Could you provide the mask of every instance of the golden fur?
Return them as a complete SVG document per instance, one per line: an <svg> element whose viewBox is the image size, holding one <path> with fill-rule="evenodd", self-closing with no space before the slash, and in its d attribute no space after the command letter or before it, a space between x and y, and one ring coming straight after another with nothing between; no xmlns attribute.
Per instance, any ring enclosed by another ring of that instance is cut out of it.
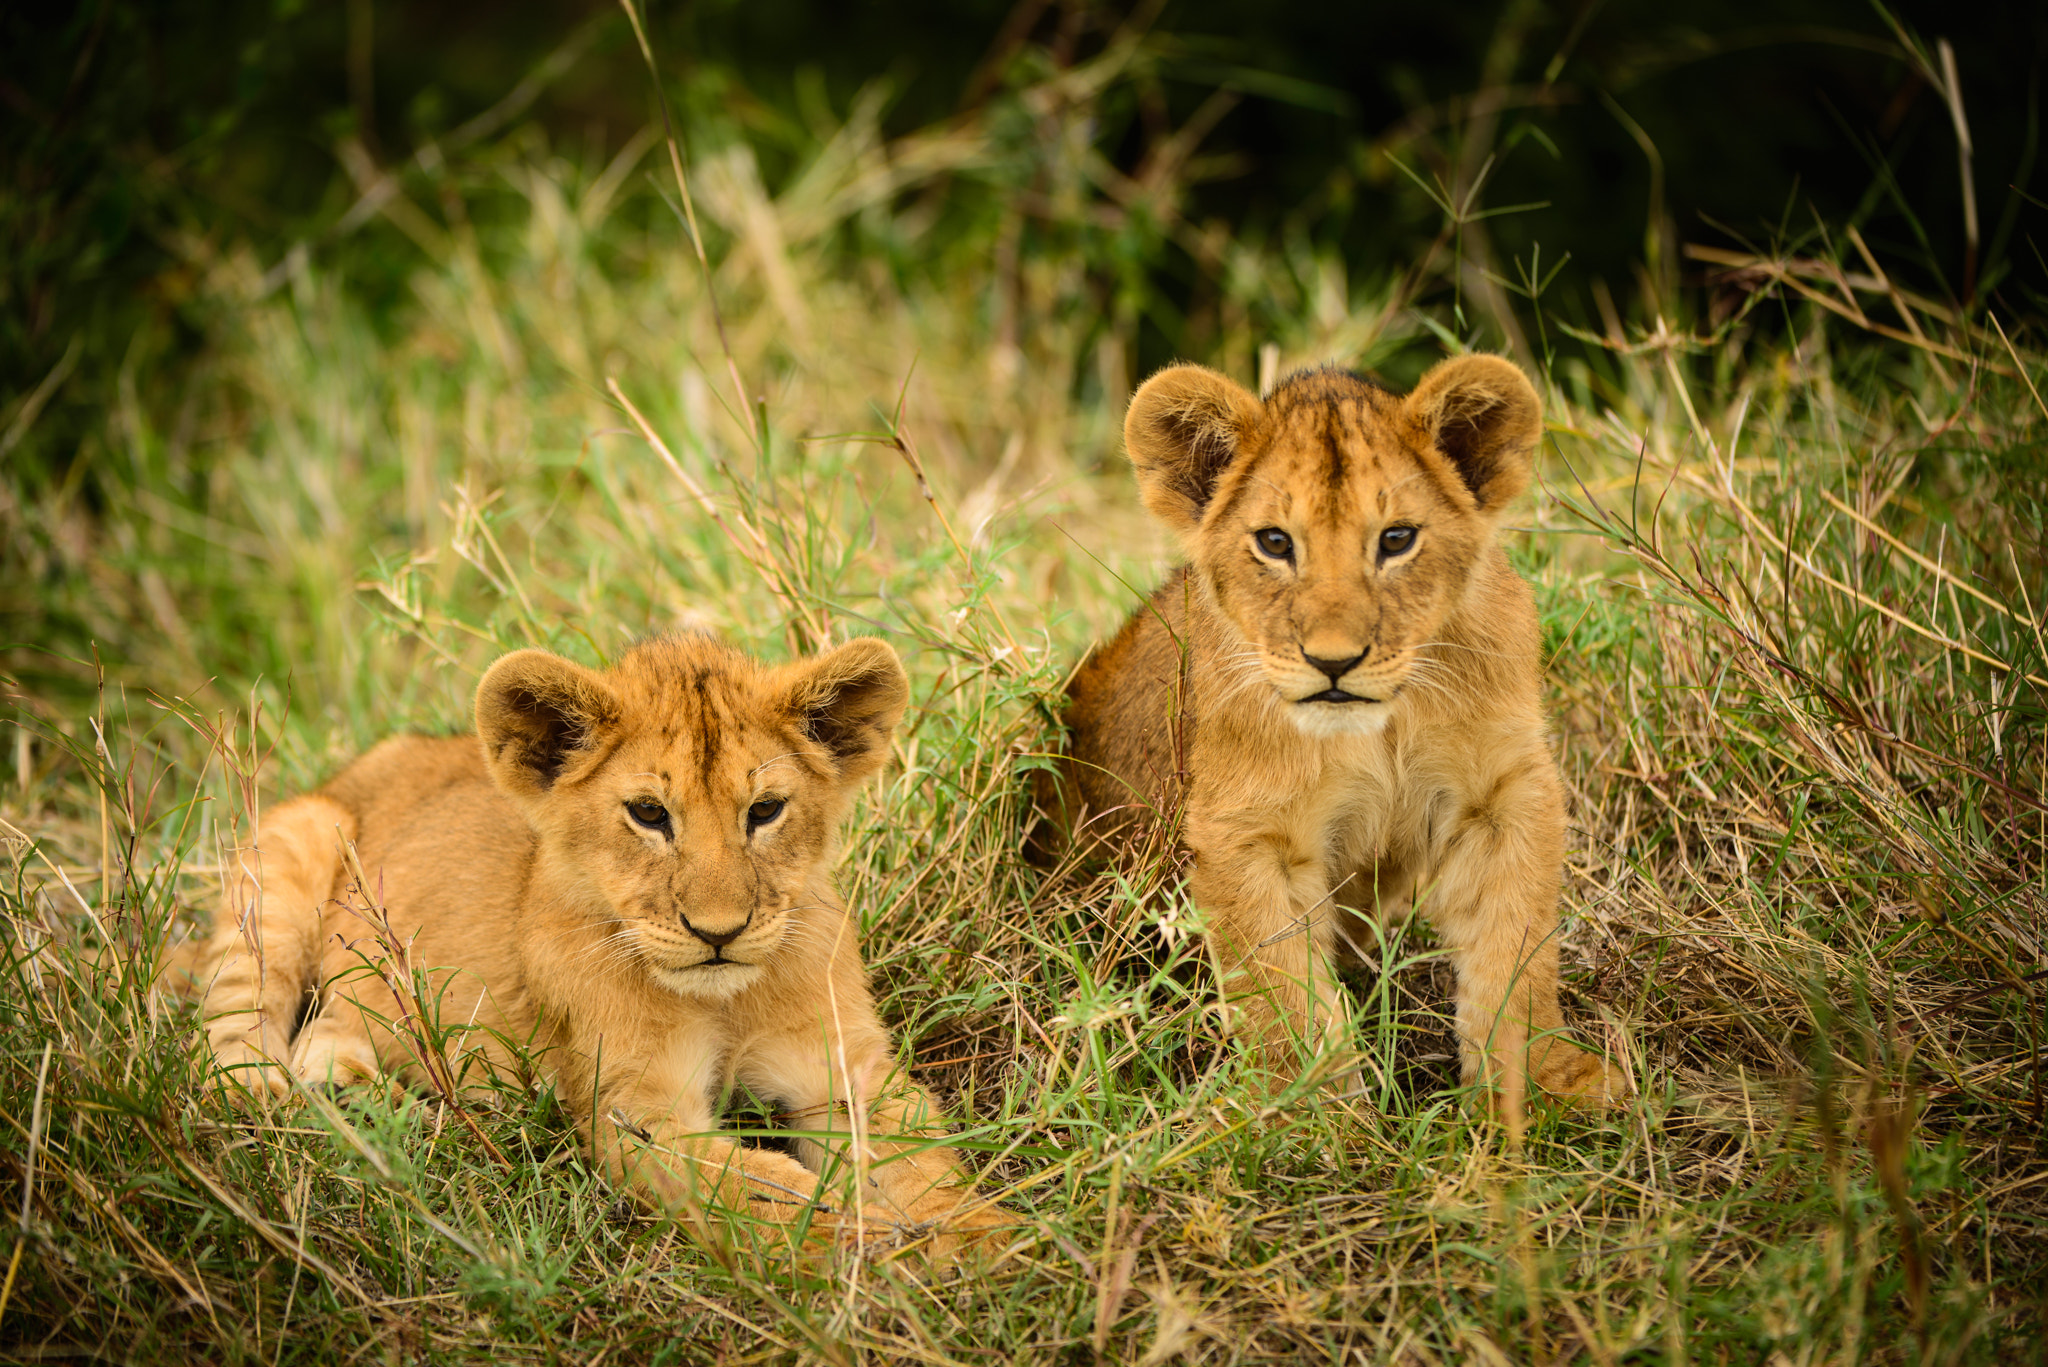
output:
<svg viewBox="0 0 2048 1367"><path fill-rule="evenodd" d="M1539 629L1531 593L1495 542L1502 510L1529 484L1541 402L1522 373L1499 357L1473 356L1442 362L1405 398L1340 370L1299 372L1262 402L1222 375L1186 364L1159 372L1134 395L1124 434L1146 506L1180 536L1189 560L1076 674L1070 687L1068 758L1040 784L1040 803L1087 845L1175 818L1193 862L1189 891L1207 918L1214 957L1260 1062L1276 1074L1294 1057L1288 1036L1316 1047L1344 1017L1331 963L1375 942L1359 919L1420 908L1451 951L1464 1078L1505 1090L1519 1110L1525 1072L1551 1094L1600 1101L1625 1093L1625 1075L1561 1039L1555 923L1566 818L1540 705Z"/></svg>
<svg viewBox="0 0 2048 1367"><path fill-rule="evenodd" d="M508 1042L527 1045L606 1173L661 1206L700 1215L705 1203L788 1223L820 1201L813 1228L837 1228L817 1176L828 1150L807 1140L796 1158L717 1137L716 1102L736 1083L778 1106L799 1130L855 1133L863 1215L894 1226L988 1227L954 1156L929 1141L941 1131L931 1098L899 1072L867 987L852 920L830 883L840 824L859 785L882 766L909 689L889 647L866 638L782 668L765 668L706 638L687 637L643 643L604 673L531 649L502 658L484 675L476 699L477 737L393 739L368 752L323 789L270 810L229 886L212 944L206 1029L220 1066L251 1089L287 1090L283 1067L312 1084L421 1072L408 1015L432 1015L460 1038L458 1071L512 1066ZM425 969L431 986L412 992L412 970Z"/></svg>

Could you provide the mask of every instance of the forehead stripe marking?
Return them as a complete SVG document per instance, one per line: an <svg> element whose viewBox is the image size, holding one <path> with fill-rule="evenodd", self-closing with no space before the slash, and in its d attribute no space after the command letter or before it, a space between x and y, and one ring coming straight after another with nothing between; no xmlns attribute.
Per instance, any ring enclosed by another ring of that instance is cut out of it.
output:
<svg viewBox="0 0 2048 1367"><path fill-rule="evenodd" d="M700 778L706 791L710 792L719 752L718 738L706 670L700 668L695 673L694 681L697 707L696 723Z"/></svg>
<svg viewBox="0 0 2048 1367"><path fill-rule="evenodd" d="M1325 474L1330 488L1333 492L1343 489L1347 478L1347 462L1343 446L1344 439L1347 434L1341 405L1332 402L1324 411L1324 440L1328 457Z"/></svg>

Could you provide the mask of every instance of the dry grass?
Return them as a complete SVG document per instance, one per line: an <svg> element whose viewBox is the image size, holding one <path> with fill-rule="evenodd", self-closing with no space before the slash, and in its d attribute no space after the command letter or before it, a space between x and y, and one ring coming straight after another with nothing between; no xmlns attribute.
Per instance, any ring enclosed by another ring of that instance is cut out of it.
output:
<svg viewBox="0 0 2048 1367"><path fill-rule="evenodd" d="M2043 725L2043 414L2034 342L1940 316L1858 266L1843 309L1811 297L1812 262L1737 262L1733 315L1709 336L1617 330L1553 370L1547 486L1515 551L1538 588L1576 831L1567 885L1569 1012L1633 1060L1644 1097L1612 1120L1544 1116L1518 1146L1455 1095L1446 971L1422 934L1389 937L1380 972L1355 981L1363 1089L1335 1097L1310 1085L1250 1114L1206 1024L1212 999L1170 886L1042 881L1018 859L1021 781L1066 667L1167 563L1115 456L1130 338L1093 327L1059 251L892 272L930 230L917 194L1000 153L974 126L885 145L861 110L772 198L743 146L706 157L696 176L730 353L677 224L617 218L644 141L609 165L579 165L525 133L449 173L434 215L399 187L382 211L420 243L415 302L394 336L306 257L272 283L248 256L189 245L218 321L211 361L168 426L138 400L110 416L108 456L133 467L132 504L88 514L62 501L0 511L66 649L98 641L101 667L10 648L18 759L0 806L10 840L0 1155L21 1205L0 1292L0 1354L140 1360L856 1361L1951 1362L2039 1356L2048 1176L2040 1155L2048 775ZM950 1282L871 1262L798 1272L747 1250L716 1258L603 1189L550 1099L510 1091L476 1100L474 1132L438 1100L308 1102L251 1124L202 1099L194 1022L157 976L209 894L217 855L265 799L312 782L390 728L460 726L478 669L500 650L534 642L590 659L685 620L776 656L825 634L884 633L911 662L918 697L893 767L859 812L841 887L862 918L884 1008L1019 1227L1000 1270ZM1310 262L1230 246L1242 305L1301 319L1294 335L1232 334L1225 362L1406 364L1421 330L1405 281L1369 298Z"/></svg>

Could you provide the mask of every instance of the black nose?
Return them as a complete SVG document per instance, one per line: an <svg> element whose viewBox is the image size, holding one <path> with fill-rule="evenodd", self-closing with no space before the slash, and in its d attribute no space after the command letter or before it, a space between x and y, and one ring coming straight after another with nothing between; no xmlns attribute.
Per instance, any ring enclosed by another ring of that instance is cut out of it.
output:
<svg viewBox="0 0 2048 1367"><path fill-rule="evenodd" d="M1338 684L1342 677L1365 658L1365 651L1346 660L1331 660L1309 656L1304 652L1303 660L1329 677L1333 685Z"/></svg>
<svg viewBox="0 0 2048 1367"><path fill-rule="evenodd" d="M751 915L730 932L716 933L707 931L692 924L686 915L681 918L686 929L696 938L714 948L721 948L731 943L744 933L751 921Z"/></svg>

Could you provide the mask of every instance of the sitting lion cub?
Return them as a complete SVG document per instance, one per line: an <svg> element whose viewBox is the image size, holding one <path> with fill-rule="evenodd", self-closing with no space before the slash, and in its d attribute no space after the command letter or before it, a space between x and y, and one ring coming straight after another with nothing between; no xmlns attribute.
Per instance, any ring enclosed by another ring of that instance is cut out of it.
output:
<svg viewBox="0 0 2048 1367"><path fill-rule="evenodd" d="M213 941L207 1032L220 1065L245 1084L285 1091L280 1065L315 1084L418 1072L425 1064L403 1022L425 1009L463 1033L489 1068L513 1067L505 1042L528 1044L604 1171L660 1205L699 1214L707 1203L787 1224L818 1201L817 1226L835 1227L816 1173L826 1156L816 1142L798 1146L804 1161L714 1136L716 1098L736 1082L779 1105L799 1130L854 1132L864 1214L887 1225L938 1222L956 1231L991 1227L953 1154L928 1142L940 1129L930 1097L899 1073L868 993L853 920L838 904L830 880L839 827L857 787L880 768L909 692L899 661L884 643L858 638L818 658L767 669L706 638L687 637L640 644L604 673L531 649L498 660L477 689L477 736L390 739L323 788L267 812L226 898ZM426 970L430 986L415 994L412 969Z"/></svg>
<svg viewBox="0 0 2048 1367"><path fill-rule="evenodd" d="M1140 811L1173 821L1193 859L1190 894L1208 918L1212 951L1258 1062L1275 1075L1294 1057L1288 1037L1319 1045L1342 1016L1331 960L1358 951L1357 918L1418 905L1448 945L1458 977L1457 1013L1464 1077L1504 1091L1518 1112L1525 1072L1550 1093L1602 1103L1626 1093L1625 1075L1561 1038L1555 922L1566 819L1540 707L1539 629L1531 594L1495 541L1502 512L1530 481L1541 403L1523 373L1499 357L1469 356L1438 364L1406 398L1349 373L1324 368L1291 375L1264 403L1215 371L1183 364L1154 375L1133 397L1124 432L1145 505L1179 535L1190 559L1079 669L1070 686L1068 757L1040 783L1040 804L1083 845L1130 832Z"/></svg>

